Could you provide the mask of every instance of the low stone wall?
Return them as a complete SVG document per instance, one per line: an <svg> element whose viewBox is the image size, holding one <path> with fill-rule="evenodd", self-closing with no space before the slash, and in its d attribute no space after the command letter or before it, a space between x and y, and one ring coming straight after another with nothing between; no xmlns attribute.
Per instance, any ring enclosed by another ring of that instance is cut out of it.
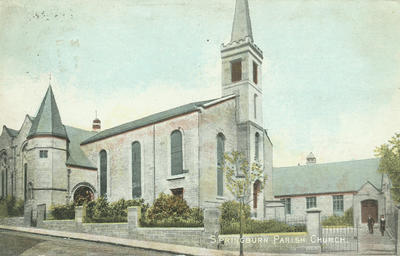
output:
<svg viewBox="0 0 400 256"><path fill-rule="evenodd" d="M139 223L140 213L140 208L136 207L132 207L128 208L128 223L83 223L85 216L85 209L80 206L75 209L75 220L45 220L45 206L40 204L37 208L37 227L41 228L61 231L76 232L115 237L158 242L183 245L196 247L215 248L235 251L239 250L240 245L239 240L239 235L219 235L220 231L219 217L221 212L215 208L209 208L204 211L204 227L198 228L160 228L140 227ZM245 251L260 252L291 253L320 252L321 247L319 243L314 244L309 242L311 234L318 237L320 228L318 224L320 216L320 211L315 209L308 212L308 218L307 227L308 233L286 233L245 235L243 239ZM18 218L18 224L23 225L23 218Z"/></svg>
<svg viewBox="0 0 400 256"><path fill-rule="evenodd" d="M46 220L42 222L38 222L37 228L41 228L55 230L60 231L77 232L75 220Z"/></svg>
<svg viewBox="0 0 400 256"><path fill-rule="evenodd" d="M306 253L309 242L308 235L304 231L299 233L287 233L265 234L256 234L252 235L248 234L243 236L243 246L245 251L258 252L285 253ZM221 235L218 237L213 237L213 242L216 243L219 239L220 243L220 249L227 250L238 251L240 246L239 241L239 235Z"/></svg>
<svg viewBox="0 0 400 256"><path fill-rule="evenodd" d="M24 217L9 217L5 218L0 218L0 225L11 226L24 226Z"/></svg>
<svg viewBox="0 0 400 256"><path fill-rule="evenodd" d="M79 232L88 233L92 234L108 236L112 237L129 238L128 225L128 223L83 223L79 228Z"/></svg>
<svg viewBox="0 0 400 256"><path fill-rule="evenodd" d="M204 228L137 228L135 231L131 232L131 237L138 240L154 241L175 244L185 245L190 246L201 247L203 242Z"/></svg>

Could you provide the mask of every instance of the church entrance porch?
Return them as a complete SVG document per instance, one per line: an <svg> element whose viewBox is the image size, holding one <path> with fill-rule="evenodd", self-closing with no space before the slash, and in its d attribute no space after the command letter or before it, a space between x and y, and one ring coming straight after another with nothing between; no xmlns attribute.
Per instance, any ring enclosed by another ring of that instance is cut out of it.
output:
<svg viewBox="0 0 400 256"><path fill-rule="evenodd" d="M77 205L81 205L85 202L88 202L94 200L94 192L90 187L86 186L81 186L77 188L73 194L73 199L75 204Z"/></svg>
<svg viewBox="0 0 400 256"><path fill-rule="evenodd" d="M375 221L376 223L378 220L378 204L377 200L365 200L361 202L361 207L362 223L367 223L368 221L368 216L371 216Z"/></svg>

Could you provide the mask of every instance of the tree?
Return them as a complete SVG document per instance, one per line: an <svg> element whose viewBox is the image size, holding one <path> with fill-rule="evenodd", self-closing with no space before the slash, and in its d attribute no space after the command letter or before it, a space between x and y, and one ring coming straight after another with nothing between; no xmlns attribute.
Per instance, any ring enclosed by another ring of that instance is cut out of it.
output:
<svg viewBox="0 0 400 256"><path fill-rule="evenodd" d="M243 256L243 231L242 227L243 217L242 211L244 203L248 203L251 201L248 201L251 194L251 187L257 180L260 181L260 190L263 190L265 183L267 177L264 175L262 167L260 163L257 160L250 164L243 153L236 151L232 151L224 154L224 160L223 164L219 168L225 173L227 189L234 195L235 199L239 202L240 206L240 210L239 214L240 218L240 255Z"/></svg>
<svg viewBox="0 0 400 256"><path fill-rule="evenodd" d="M380 157L379 171L387 175L391 181L392 185L391 189L392 199L398 203L400 202L400 133L396 133L388 142L376 148L375 153L376 151L376 156Z"/></svg>

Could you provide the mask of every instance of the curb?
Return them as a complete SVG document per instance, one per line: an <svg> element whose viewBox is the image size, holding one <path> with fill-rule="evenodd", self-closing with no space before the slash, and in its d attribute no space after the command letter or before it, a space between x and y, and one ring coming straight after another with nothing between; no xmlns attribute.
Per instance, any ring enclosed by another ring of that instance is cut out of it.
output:
<svg viewBox="0 0 400 256"><path fill-rule="evenodd" d="M61 238L66 238L85 241L115 245L153 251L170 253L179 255L192 256L238 256L238 251L227 251L180 245L171 244L149 241L143 241L131 239L103 236L84 233L67 232L36 228L8 226L0 225L0 230L6 230L39 235ZM286 253L286 254L251 252L246 252L245 256L292 256L296 255L301 256L308 256L311 254L302 254ZM356 255L363 255L359 253L350 254L352 253L346 253L347 256ZM335 254L317 254L320 256L331 256Z"/></svg>

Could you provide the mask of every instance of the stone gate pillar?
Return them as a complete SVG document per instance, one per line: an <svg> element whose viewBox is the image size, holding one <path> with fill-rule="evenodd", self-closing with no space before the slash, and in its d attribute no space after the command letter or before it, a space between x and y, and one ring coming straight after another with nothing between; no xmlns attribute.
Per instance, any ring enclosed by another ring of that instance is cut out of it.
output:
<svg viewBox="0 0 400 256"><path fill-rule="evenodd" d="M133 238L136 238L137 236L137 229L140 225L139 226L139 222L141 215L141 207L137 206L132 206L134 207L128 207L128 228L129 236Z"/></svg>
<svg viewBox="0 0 400 256"><path fill-rule="evenodd" d="M202 241L202 245L207 248L218 248L218 237L220 233L220 218L221 212L219 208L206 208L204 211L204 232Z"/></svg>
<svg viewBox="0 0 400 256"><path fill-rule="evenodd" d="M321 212L322 211L316 208L312 208L306 211L307 215L306 226L308 235L309 243L307 247L307 252L310 253L310 252L317 253L321 253L322 239L322 235L321 216L320 217Z"/></svg>

